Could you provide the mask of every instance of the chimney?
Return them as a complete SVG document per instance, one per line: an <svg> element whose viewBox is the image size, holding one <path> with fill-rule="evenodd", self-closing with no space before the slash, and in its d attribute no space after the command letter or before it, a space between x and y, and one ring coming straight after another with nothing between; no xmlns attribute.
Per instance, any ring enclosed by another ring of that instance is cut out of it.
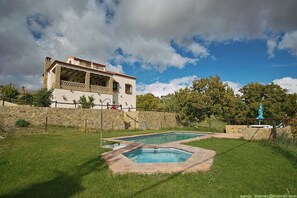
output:
<svg viewBox="0 0 297 198"><path fill-rule="evenodd" d="M51 64L51 58L49 57L45 57L44 67L43 80L43 88L47 89L48 74L47 70Z"/></svg>

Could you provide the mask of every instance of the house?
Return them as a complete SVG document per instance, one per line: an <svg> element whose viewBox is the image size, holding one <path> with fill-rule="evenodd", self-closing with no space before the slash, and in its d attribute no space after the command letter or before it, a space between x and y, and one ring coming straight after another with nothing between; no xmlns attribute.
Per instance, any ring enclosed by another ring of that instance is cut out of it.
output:
<svg viewBox="0 0 297 198"><path fill-rule="evenodd" d="M108 71L106 69L105 65L74 57L69 57L65 62L57 60L51 62L51 57L46 57L44 65L44 74L43 87L47 89L53 89L53 100L58 102L51 104L54 106L68 108L75 108L81 96L85 95L86 97L91 96L95 98L94 103L99 105L102 101L104 105L121 105L124 111L135 110L136 106L136 77L131 76L124 74ZM100 106L96 106L93 108L100 108Z"/></svg>

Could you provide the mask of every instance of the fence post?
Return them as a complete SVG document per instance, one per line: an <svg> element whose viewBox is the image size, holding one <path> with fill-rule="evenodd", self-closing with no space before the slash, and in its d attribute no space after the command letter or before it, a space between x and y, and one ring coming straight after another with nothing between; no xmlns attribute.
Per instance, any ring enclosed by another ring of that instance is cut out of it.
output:
<svg viewBox="0 0 297 198"><path fill-rule="evenodd" d="M84 122L85 120L84 125L84 133L88 132L87 131L87 121L89 120L85 119Z"/></svg>
<svg viewBox="0 0 297 198"><path fill-rule="evenodd" d="M57 108L57 101L55 101L55 108Z"/></svg>
<svg viewBox="0 0 297 198"><path fill-rule="evenodd" d="M46 117L45 122L45 133L47 131L48 119L47 115Z"/></svg>
<svg viewBox="0 0 297 198"><path fill-rule="evenodd" d="M275 144L277 134L276 123L275 119L274 121L273 119L273 125L272 132L272 136Z"/></svg>
<svg viewBox="0 0 297 198"><path fill-rule="evenodd" d="M5 100L5 98L3 98L2 102L2 106L4 106Z"/></svg>

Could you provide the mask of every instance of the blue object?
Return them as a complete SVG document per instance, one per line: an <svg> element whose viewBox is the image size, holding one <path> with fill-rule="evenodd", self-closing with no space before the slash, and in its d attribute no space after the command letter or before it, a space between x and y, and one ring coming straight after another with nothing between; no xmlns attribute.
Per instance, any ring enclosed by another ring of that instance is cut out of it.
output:
<svg viewBox="0 0 297 198"><path fill-rule="evenodd" d="M192 155L192 153L174 148L156 148L158 149L150 148L142 148L134 150L124 153L125 156L133 161L133 162L138 163L168 163L179 162L183 162L189 159Z"/></svg>
<svg viewBox="0 0 297 198"><path fill-rule="evenodd" d="M262 104L261 102L258 110L258 115L256 119L261 120L263 120L264 119L263 114L263 109Z"/></svg>
<svg viewBox="0 0 297 198"><path fill-rule="evenodd" d="M178 132L171 132L169 133L157 134L153 135L149 135L133 137L124 138L118 139L120 140L136 142L140 143L151 144L160 144L177 141L193 138L207 135L209 134L202 134Z"/></svg>

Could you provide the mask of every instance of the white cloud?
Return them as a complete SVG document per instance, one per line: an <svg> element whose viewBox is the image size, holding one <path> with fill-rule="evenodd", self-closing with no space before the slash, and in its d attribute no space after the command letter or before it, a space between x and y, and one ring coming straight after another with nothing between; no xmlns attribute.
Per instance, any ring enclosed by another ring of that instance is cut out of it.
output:
<svg viewBox="0 0 297 198"><path fill-rule="evenodd" d="M277 41L273 39L269 39L267 42L267 53L269 56L269 58L273 58L275 56L274 53L277 46Z"/></svg>
<svg viewBox="0 0 297 198"><path fill-rule="evenodd" d="M296 32L291 32L297 29L297 15L296 11L297 1L286 3L276 0L250 1L240 0L236 1L232 0L219 1L213 0L191 0L181 1L175 0L152 1L148 0L112 1L98 1L94 0L82 1L63 0L41 1L0 1L0 57L1 61L0 76L11 75L12 82L17 82L20 74L30 76L42 74L44 56L50 56L54 59L64 60L71 55L106 64L108 60L116 58L114 51L121 47L125 53L130 54L129 61L140 61L143 68L156 70L161 72L170 67L184 68L187 63L193 63L202 58L212 57L207 47L197 43L193 43L193 37L197 36L206 42L247 39L264 38L268 28L275 35L281 32L287 32L279 45L279 49L287 49L296 55ZM170 46L172 40L181 43L187 42L186 49L193 52L197 57L193 59L183 57ZM40 39L33 38L30 31L43 34ZM38 22L51 21L46 27ZM29 18L39 13L39 19ZM31 84L35 83L33 78ZM1 79L1 83L5 81Z"/></svg>
<svg viewBox="0 0 297 198"><path fill-rule="evenodd" d="M106 68L108 71L112 71L118 73L124 73L123 68L121 65L116 65L116 66L109 64L108 65L107 63Z"/></svg>
<svg viewBox="0 0 297 198"><path fill-rule="evenodd" d="M239 89L243 88L241 87L243 86L239 83L234 82L230 81L226 81L223 83L227 83L230 88L231 86L232 90L233 88L234 94L238 94L241 95L241 92L240 94Z"/></svg>
<svg viewBox="0 0 297 198"><path fill-rule="evenodd" d="M209 56L209 53L207 49L203 46L197 43L192 43L189 48L194 54L196 56L201 57L205 57Z"/></svg>
<svg viewBox="0 0 297 198"><path fill-rule="evenodd" d="M283 77L285 78L273 80L273 83L278 85L285 89L287 89L289 94L297 93L297 79L296 79L289 77Z"/></svg>
<svg viewBox="0 0 297 198"><path fill-rule="evenodd" d="M197 76L193 75L195 76L188 76L171 80L167 83L163 83L157 82L150 84L141 84L137 85L137 94L140 95L148 93L151 93L158 97L169 94L170 93L174 93L174 92L179 90L179 89L192 86L192 82L196 79L197 79Z"/></svg>
<svg viewBox="0 0 297 198"><path fill-rule="evenodd" d="M285 34L281 41L279 43L278 48L282 50L289 50L293 55L297 56L297 30L295 31L289 32Z"/></svg>
<svg viewBox="0 0 297 198"><path fill-rule="evenodd" d="M192 61L191 59L183 57L174 51L174 49L170 46L168 42L161 41L158 39L148 39L139 36L132 38L129 42L125 42L120 46L124 51L126 53L131 54L132 57L129 58L135 61L140 61L144 63L142 67L148 69L154 69L158 71L163 72L167 67L171 66L179 68L184 68L185 64Z"/></svg>

